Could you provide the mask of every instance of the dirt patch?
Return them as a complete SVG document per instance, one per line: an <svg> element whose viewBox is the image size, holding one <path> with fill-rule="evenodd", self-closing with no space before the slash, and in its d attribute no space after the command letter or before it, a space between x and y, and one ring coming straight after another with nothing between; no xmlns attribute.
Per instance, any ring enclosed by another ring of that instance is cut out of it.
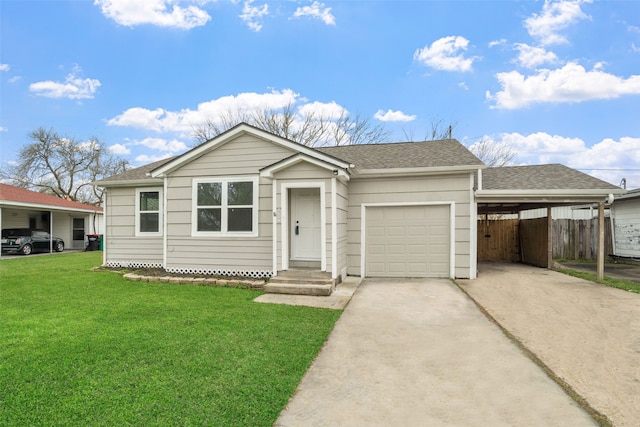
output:
<svg viewBox="0 0 640 427"><path fill-rule="evenodd" d="M560 379L565 382L591 406L607 417L617 426L637 426L640 419L640 295L607 287L552 271L516 264L480 264L478 280L458 280L462 288L502 326L545 364Z"/></svg>

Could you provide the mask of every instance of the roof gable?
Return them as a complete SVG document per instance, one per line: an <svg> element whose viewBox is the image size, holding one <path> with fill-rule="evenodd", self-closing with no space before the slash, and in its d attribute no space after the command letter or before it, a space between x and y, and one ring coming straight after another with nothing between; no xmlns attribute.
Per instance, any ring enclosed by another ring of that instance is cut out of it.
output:
<svg viewBox="0 0 640 427"><path fill-rule="evenodd" d="M260 170L260 175L264 177L273 178L274 174L293 166L303 162L311 164L325 170L332 171L333 174L345 180L349 180L349 174L342 164L342 162L331 161L322 160L314 158L302 153L297 153L289 157L279 161Z"/></svg>
<svg viewBox="0 0 640 427"><path fill-rule="evenodd" d="M244 123L241 123L234 127L206 142L154 169L150 173L152 177L161 177L175 170L188 163L244 134L249 134L252 136L292 150L294 152L302 153L308 156L322 161L333 162L338 162L341 167L346 168L349 166L347 163L311 148Z"/></svg>
<svg viewBox="0 0 640 427"><path fill-rule="evenodd" d="M57 197L17 187L6 184L0 183L0 204L5 205L37 207L47 209L52 207L70 210L84 211L101 212L104 210L100 207L68 200Z"/></svg>

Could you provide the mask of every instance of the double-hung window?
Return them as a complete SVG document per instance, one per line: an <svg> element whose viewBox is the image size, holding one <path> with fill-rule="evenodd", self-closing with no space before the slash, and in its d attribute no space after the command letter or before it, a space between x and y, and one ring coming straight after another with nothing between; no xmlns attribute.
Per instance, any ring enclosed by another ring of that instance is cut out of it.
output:
<svg viewBox="0 0 640 427"><path fill-rule="evenodd" d="M136 189L136 236L158 236L162 235L162 212L161 208L162 200L162 188Z"/></svg>
<svg viewBox="0 0 640 427"><path fill-rule="evenodd" d="M211 178L194 180L193 189L193 235L257 236L258 192L258 181L256 177L229 177L227 178Z"/></svg>

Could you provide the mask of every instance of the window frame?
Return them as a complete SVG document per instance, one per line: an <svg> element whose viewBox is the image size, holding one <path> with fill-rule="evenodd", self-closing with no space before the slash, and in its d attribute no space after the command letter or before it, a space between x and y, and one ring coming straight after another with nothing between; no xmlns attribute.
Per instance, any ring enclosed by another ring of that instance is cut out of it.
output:
<svg viewBox="0 0 640 427"><path fill-rule="evenodd" d="M163 235L163 187L149 187L147 188L137 188L136 191L135 214L135 237L157 237ZM141 223L141 218L140 220L141 213L154 213L157 211L141 211L140 206L140 201L141 193L149 193L153 192L158 192L158 231L140 231Z"/></svg>
<svg viewBox="0 0 640 427"><path fill-rule="evenodd" d="M193 179L192 184L192 237L258 237L259 217L259 176L225 176L223 177L210 177ZM252 182L252 205L250 206L252 210L252 231L228 231L228 210L233 207L242 208L246 208L250 205L228 205L228 184L232 182ZM198 231L198 185L204 183L220 183L222 192L220 208L221 210L221 231Z"/></svg>

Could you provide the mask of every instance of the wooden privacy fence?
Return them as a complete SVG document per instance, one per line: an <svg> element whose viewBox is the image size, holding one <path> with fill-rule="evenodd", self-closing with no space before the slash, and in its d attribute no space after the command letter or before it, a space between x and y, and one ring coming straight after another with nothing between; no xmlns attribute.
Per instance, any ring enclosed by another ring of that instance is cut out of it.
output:
<svg viewBox="0 0 640 427"><path fill-rule="evenodd" d="M553 220L553 257L575 260L596 260L598 247L598 220L595 218L590 220L577 220L561 219ZM604 217L604 254L605 258L613 254L613 249L610 217Z"/></svg>
<svg viewBox="0 0 640 427"><path fill-rule="evenodd" d="M547 218L539 218L530 220L509 219L505 220L489 220L481 219L478 223L478 261L500 261L521 262L541 266L546 266L547 260ZM552 239L553 258L561 258L575 260L596 260L597 256L598 226L598 219L580 220L563 219L553 220ZM613 251L610 222L610 218L605 218L605 257L611 255Z"/></svg>

